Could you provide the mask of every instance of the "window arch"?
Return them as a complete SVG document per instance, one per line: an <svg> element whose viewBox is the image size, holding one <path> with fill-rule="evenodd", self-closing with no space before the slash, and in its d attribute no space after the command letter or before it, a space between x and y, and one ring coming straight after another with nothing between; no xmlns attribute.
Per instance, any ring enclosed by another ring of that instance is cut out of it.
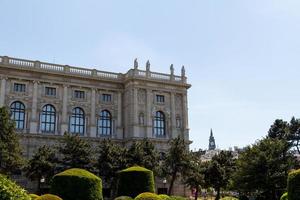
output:
<svg viewBox="0 0 300 200"><path fill-rule="evenodd" d="M25 106L22 102L18 101L16 101L12 103L10 107L11 114L11 118L14 122L15 120L16 128L16 129L23 130L25 126Z"/></svg>
<svg viewBox="0 0 300 200"><path fill-rule="evenodd" d="M40 121L41 125L40 123L41 130L42 132L53 133L55 132L56 124L56 111L53 105L48 104L44 106L43 105L42 112Z"/></svg>
<svg viewBox="0 0 300 200"><path fill-rule="evenodd" d="M72 114L70 118L70 128L69 128L71 133L75 134L84 135L85 129L85 114L82 108L78 107L77 107L72 110Z"/></svg>
<svg viewBox="0 0 300 200"><path fill-rule="evenodd" d="M154 120L153 129L154 136L160 137L164 137L166 135L165 120L165 116L163 112L159 111L158 110L155 114Z"/></svg>
<svg viewBox="0 0 300 200"><path fill-rule="evenodd" d="M110 112L106 110L102 110L100 113L100 117L99 117L97 125L97 129L98 135L104 136L108 136L112 134L112 117Z"/></svg>

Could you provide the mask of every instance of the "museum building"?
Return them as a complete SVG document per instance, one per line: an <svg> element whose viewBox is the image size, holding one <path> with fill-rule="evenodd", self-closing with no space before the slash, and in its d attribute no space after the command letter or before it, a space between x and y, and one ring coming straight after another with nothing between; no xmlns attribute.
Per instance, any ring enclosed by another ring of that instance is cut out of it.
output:
<svg viewBox="0 0 300 200"><path fill-rule="evenodd" d="M180 135L189 141L187 90L192 86L187 81L184 67L182 67L180 76L174 74L174 68L171 64L169 74L153 72L150 69L150 61L147 62L145 71L139 68L137 60L134 61L133 67L125 73L116 73L57 64L0 56L0 76L1 80L0 91L0 107L7 106L11 112L11 118L15 121L17 132L20 134L24 157L30 158L39 146L56 144L63 134L67 132L80 135L95 145L103 138L108 138L125 146L130 145L133 141L148 138L152 141L160 152L164 152L168 147L168 140Z"/></svg>

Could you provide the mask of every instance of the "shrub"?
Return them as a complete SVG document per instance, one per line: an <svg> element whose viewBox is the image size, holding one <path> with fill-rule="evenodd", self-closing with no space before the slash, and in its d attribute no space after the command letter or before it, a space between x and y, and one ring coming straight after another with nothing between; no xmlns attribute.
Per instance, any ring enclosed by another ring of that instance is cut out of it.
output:
<svg viewBox="0 0 300 200"><path fill-rule="evenodd" d="M158 194L147 192L145 192L140 194L133 200L161 200L161 199Z"/></svg>
<svg viewBox="0 0 300 200"><path fill-rule="evenodd" d="M117 195L120 196L129 196L133 198L134 198L138 195L144 192L148 192L153 193L155 192L153 171L152 173L152 171L142 167L136 166L135 166L123 170L118 173L118 178Z"/></svg>
<svg viewBox="0 0 300 200"><path fill-rule="evenodd" d="M232 197L227 196L227 197L222 198L221 200L240 200L238 198Z"/></svg>
<svg viewBox="0 0 300 200"><path fill-rule="evenodd" d="M159 197L163 200L171 200L173 199L169 196L165 194L160 194Z"/></svg>
<svg viewBox="0 0 300 200"><path fill-rule="evenodd" d="M133 200L133 198L128 196L120 196L118 197L117 197L113 200Z"/></svg>
<svg viewBox="0 0 300 200"><path fill-rule="evenodd" d="M171 196L169 197L173 200L189 200L185 197L179 196Z"/></svg>
<svg viewBox="0 0 300 200"><path fill-rule="evenodd" d="M296 170L295 170L289 173L288 178L288 187L287 185L288 191L288 199L291 200L299 200L300 194L300 169Z"/></svg>
<svg viewBox="0 0 300 200"><path fill-rule="evenodd" d="M37 198L36 200L63 200L61 198L55 195L50 194L47 194L43 195Z"/></svg>
<svg viewBox="0 0 300 200"><path fill-rule="evenodd" d="M288 193L286 192L281 196L280 200L288 200Z"/></svg>
<svg viewBox="0 0 300 200"><path fill-rule="evenodd" d="M29 194L29 195L31 199L32 200L36 200L39 196L35 194Z"/></svg>
<svg viewBox="0 0 300 200"><path fill-rule="evenodd" d="M102 182L100 178L93 174L83 169L73 168L60 173L54 176L51 183L51 193L60 196L64 200L103 200L102 191Z"/></svg>
<svg viewBox="0 0 300 200"><path fill-rule="evenodd" d="M14 182L10 180L3 175L0 174L0 199L3 200L31 200L31 199L24 189L19 186Z"/></svg>

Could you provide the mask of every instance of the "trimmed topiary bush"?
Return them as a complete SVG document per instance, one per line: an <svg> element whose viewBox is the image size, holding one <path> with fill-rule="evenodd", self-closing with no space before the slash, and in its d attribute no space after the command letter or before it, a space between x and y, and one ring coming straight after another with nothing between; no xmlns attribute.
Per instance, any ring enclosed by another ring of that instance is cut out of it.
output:
<svg viewBox="0 0 300 200"><path fill-rule="evenodd" d="M171 196L169 197L173 200L188 200L188 198L180 196Z"/></svg>
<svg viewBox="0 0 300 200"><path fill-rule="evenodd" d="M60 173L55 175L52 180L51 185L51 193L59 196L64 200L103 200L102 191L102 182L100 178L93 174L83 169L73 168Z"/></svg>
<svg viewBox="0 0 300 200"><path fill-rule="evenodd" d="M142 167L136 166L135 166L123 170L118 173L118 180L117 195L120 196L129 196L133 198L142 193L147 192L153 193L155 192L154 179L153 173L152 171Z"/></svg>
<svg viewBox="0 0 300 200"><path fill-rule="evenodd" d="M39 196L35 194L29 194L29 195L31 199L32 200L36 200Z"/></svg>
<svg viewBox="0 0 300 200"><path fill-rule="evenodd" d="M55 195L50 194L46 194L44 195L43 195L37 198L36 200L61 200L63 199Z"/></svg>
<svg viewBox="0 0 300 200"><path fill-rule="evenodd" d="M163 200L171 200L173 199L169 196L165 194L159 194L159 197Z"/></svg>
<svg viewBox="0 0 300 200"><path fill-rule="evenodd" d="M281 196L280 200L288 200L288 193L286 192Z"/></svg>
<svg viewBox="0 0 300 200"><path fill-rule="evenodd" d="M300 194L300 169L296 170L295 170L289 173L288 178L288 187L287 185L288 193L288 200L299 200Z"/></svg>
<svg viewBox="0 0 300 200"><path fill-rule="evenodd" d="M3 175L0 174L0 200L31 200L31 199L24 189L19 186L14 182L10 180Z"/></svg>
<svg viewBox="0 0 300 200"><path fill-rule="evenodd" d="M240 200L238 198L232 197L225 197L221 199L219 200Z"/></svg>
<svg viewBox="0 0 300 200"><path fill-rule="evenodd" d="M137 196L136 196L134 200L162 200L157 194L148 192L143 192L145 193L142 193Z"/></svg>
<svg viewBox="0 0 300 200"><path fill-rule="evenodd" d="M113 200L132 200L134 199L128 196L120 196L118 197L117 197Z"/></svg>

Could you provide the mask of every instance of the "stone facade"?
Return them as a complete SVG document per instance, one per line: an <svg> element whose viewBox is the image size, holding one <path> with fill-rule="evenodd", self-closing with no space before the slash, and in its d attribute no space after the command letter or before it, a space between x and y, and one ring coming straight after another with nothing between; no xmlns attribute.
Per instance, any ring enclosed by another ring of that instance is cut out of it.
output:
<svg viewBox="0 0 300 200"><path fill-rule="evenodd" d="M174 75L174 69L171 64L169 75L150 71L150 63L147 61L146 70L139 70L137 61L134 62L134 67L124 74L100 71L95 69L73 67L66 65L61 65L0 56L0 75L1 79L0 92L0 106L6 106L11 107L14 102L21 102L24 106L24 125L18 131L21 136L21 143L24 150L24 156L30 158L38 146L45 144L55 144L65 131L73 130L71 126L75 108L80 108L83 112L83 125L81 135L95 145L103 138L109 138L124 145L130 145L132 141L147 137L152 140L159 151L164 151L168 148L167 141L179 135L189 140L187 95L187 91L190 86L186 80L185 72L183 67L180 76ZM47 104L54 108L53 129L42 125L43 117L43 110ZM163 113L163 127L160 132L156 130L157 112ZM101 111L107 111L109 115L109 125L101 124Z"/></svg>

